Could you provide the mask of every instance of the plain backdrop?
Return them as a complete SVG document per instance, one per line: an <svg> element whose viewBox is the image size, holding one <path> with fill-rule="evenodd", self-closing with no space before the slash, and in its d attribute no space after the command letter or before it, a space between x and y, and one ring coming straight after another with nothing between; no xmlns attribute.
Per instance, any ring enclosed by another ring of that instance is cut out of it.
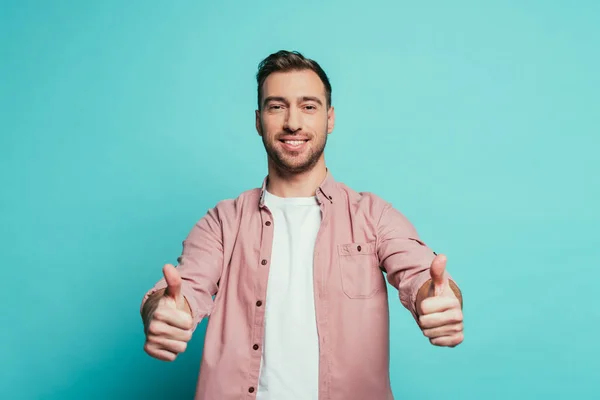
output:
<svg viewBox="0 0 600 400"><path fill-rule="evenodd" d="M591 399L600 396L595 382L600 377L598 227L600 221L599 140L600 3L593 1L300 1L12 1L0 2L0 262L1 268L0 399L191 399L194 393L207 321L203 321L186 352L173 363L163 363L146 356L139 307L143 295L161 276L162 264L176 262L183 240L197 220L219 201L260 185L266 173L266 155L254 127L257 63L279 49L297 50L321 63L331 79L338 122L326 148L326 161L335 178L357 190L375 192L404 213L431 247L448 256L448 267L465 295L465 342L454 350L430 345L390 286L392 387L397 399Z"/></svg>

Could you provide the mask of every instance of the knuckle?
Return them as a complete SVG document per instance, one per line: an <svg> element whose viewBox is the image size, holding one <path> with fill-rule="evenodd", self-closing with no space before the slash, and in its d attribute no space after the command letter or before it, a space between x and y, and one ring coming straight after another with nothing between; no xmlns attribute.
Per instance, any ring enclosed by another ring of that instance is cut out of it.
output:
<svg viewBox="0 0 600 400"><path fill-rule="evenodd" d="M435 299L436 298L428 298L424 300L423 300L421 304L421 307L424 314L428 314L431 313L432 307L436 304L434 303Z"/></svg>
<svg viewBox="0 0 600 400"><path fill-rule="evenodd" d="M185 342L180 342L180 344L178 349L179 351L177 352L181 353L185 352L185 351L187 348L187 343Z"/></svg>
<svg viewBox="0 0 600 400"><path fill-rule="evenodd" d="M147 337L147 342L149 345L154 344L158 344L159 342L159 337L153 334L149 334Z"/></svg>
<svg viewBox="0 0 600 400"><path fill-rule="evenodd" d="M157 323L157 321L151 321L148 327L148 332L152 335L156 335L156 336L160 335L162 331L161 328L160 323Z"/></svg>
<svg viewBox="0 0 600 400"><path fill-rule="evenodd" d="M185 350L185 346L184 342L176 341L170 341L169 343L165 345L165 347L169 352L177 354L182 352Z"/></svg>
<svg viewBox="0 0 600 400"><path fill-rule="evenodd" d="M155 312L155 318L158 320L164 321L168 319L172 312L169 308L163 305L159 306Z"/></svg>
<svg viewBox="0 0 600 400"><path fill-rule="evenodd" d="M458 310L455 313L455 320L458 322L462 322L463 320L463 315L462 311Z"/></svg>
<svg viewBox="0 0 600 400"><path fill-rule="evenodd" d="M146 353L152 357L158 359L162 359L161 353L157 351L153 346L149 345L148 344L145 348Z"/></svg>
<svg viewBox="0 0 600 400"><path fill-rule="evenodd" d="M153 315L153 319L156 320L160 320L164 319L164 312L162 308L160 307L159 307L154 311Z"/></svg>

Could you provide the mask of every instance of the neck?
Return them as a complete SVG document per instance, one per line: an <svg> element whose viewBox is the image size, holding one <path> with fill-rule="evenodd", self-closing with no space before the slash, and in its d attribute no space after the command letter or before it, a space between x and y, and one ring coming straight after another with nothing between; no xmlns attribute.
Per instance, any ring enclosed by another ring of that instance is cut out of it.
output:
<svg viewBox="0 0 600 400"><path fill-rule="evenodd" d="M315 195L316 191L327 175L327 169L323 158L321 158L311 170L299 173L291 173L282 171L278 168L269 159L268 168L268 175L267 190L272 194L279 197L310 197Z"/></svg>

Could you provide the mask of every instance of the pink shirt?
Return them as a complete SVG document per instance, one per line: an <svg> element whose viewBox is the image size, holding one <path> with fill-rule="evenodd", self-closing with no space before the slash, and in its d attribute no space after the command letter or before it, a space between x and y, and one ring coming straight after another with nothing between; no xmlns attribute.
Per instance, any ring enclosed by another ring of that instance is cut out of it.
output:
<svg viewBox="0 0 600 400"><path fill-rule="evenodd" d="M415 303L417 291L429 277L429 267L436 254L420 240L412 224L388 203L371 193L358 193L334 179L328 170L327 176L315 193L322 212L322 221L315 245L314 260L314 286L319 347L319 400L393 400L389 376L389 316L386 280L398 290L401 303L416 317ZM183 280L182 292L191 306L195 326L210 314L195 400L212 400L255 399L258 385L264 329L264 308L273 238L273 219L262 200L268 179L264 179L262 187L242 193L237 199L221 201L196 224L184 242L178 268ZM144 296L144 302L150 294L166 286L163 278Z"/></svg>

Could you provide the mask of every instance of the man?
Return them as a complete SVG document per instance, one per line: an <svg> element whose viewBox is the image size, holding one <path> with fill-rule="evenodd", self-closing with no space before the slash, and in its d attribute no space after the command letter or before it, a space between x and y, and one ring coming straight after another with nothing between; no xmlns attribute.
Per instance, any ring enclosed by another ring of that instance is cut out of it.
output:
<svg viewBox="0 0 600 400"><path fill-rule="evenodd" d="M400 301L413 315L423 332L434 345L453 347L463 341L461 292L445 270L446 257L437 255L422 242L408 220L388 203L371 193L360 193L335 180L325 164L324 151L328 135L333 131L335 116L328 77L318 64L296 52L279 51L262 61L258 72L258 109L256 113L256 127L268 154L268 174L260 188L244 192L237 199L221 201L198 222L184 241L178 267L164 265L164 278L144 296L141 311L146 333L145 352L159 359L172 362L183 350L200 320L210 315L195 399L218 400L241 399L278 400L393 400L389 377L389 318L386 280L399 291Z"/></svg>

